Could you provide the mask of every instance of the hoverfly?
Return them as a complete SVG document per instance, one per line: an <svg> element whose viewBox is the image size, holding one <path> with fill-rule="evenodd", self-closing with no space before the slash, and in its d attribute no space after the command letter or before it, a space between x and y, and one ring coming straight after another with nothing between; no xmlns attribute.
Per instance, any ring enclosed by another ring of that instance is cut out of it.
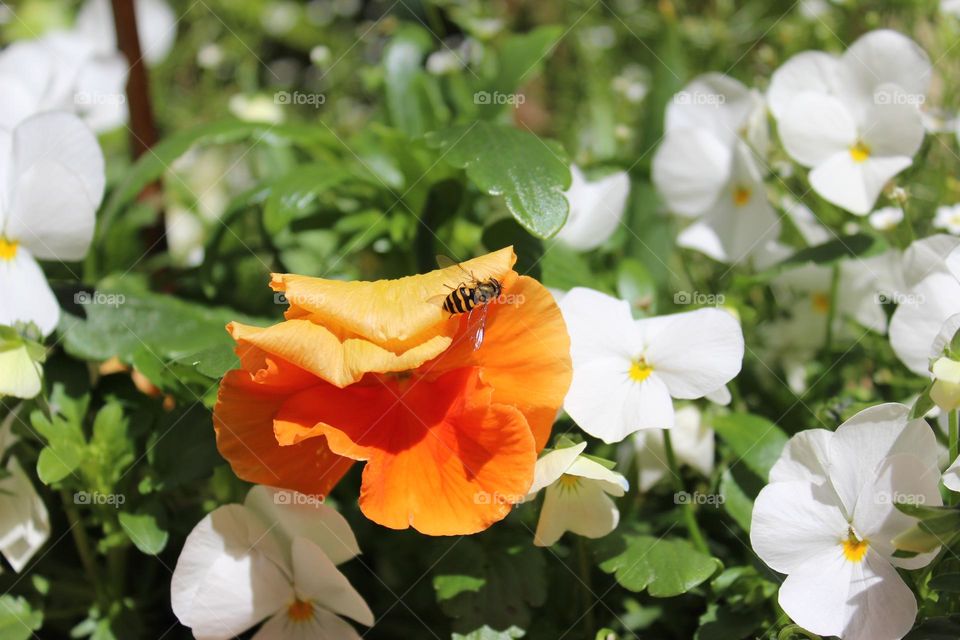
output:
<svg viewBox="0 0 960 640"><path fill-rule="evenodd" d="M467 313L467 325L471 324L474 310L481 307L481 314L474 333L472 340L474 350L478 350L483 342L487 315L488 305L498 299L502 292L502 285L496 278L490 278L483 280L479 280L471 273L465 270L460 264L445 256L437 255L437 263L442 269L455 265L470 279L460 283L455 287L447 287L452 290L447 294L431 297L428 302L442 302L442 308L453 316Z"/></svg>

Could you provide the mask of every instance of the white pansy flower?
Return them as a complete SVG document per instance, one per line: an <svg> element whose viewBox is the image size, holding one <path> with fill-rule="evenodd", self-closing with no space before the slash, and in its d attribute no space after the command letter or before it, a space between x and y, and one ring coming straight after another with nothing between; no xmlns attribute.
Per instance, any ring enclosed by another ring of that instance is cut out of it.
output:
<svg viewBox="0 0 960 640"><path fill-rule="evenodd" d="M735 80L721 74L711 73L697 78L675 96L667 109L665 120L665 136L653 159L652 175L654 183L673 213L683 216L701 218L681 235L679 242L682 246L698 250L720 261L731 263L740 261L779 235L779 223L767 198L756 154L764 155L768 145L768 133L762 96Z"/></svg>
<svg viewBox="0 0 960 640"><path fill-rule="evenodd" d="M665 316L633 320L628 303L591 289L577 287L567 293L559 304L571 337L573 377L564 405L566 412L586 432L609 443L618 442L635 431L647 428L672 428L675 424L672 398L695 399L720 389L740 372L744 350L743 334L737 320L726 311L708 308Z"/></svg>
<svg viewBox="0 0 960 640"><path fill-rule="evenodd" d="M938 206L933 223L935 228L944 230L954 235L960 235L960 204L945 206Z"/></svg>
<svg viewBox="0 0 960 640"><path fill-rule="evenodd" d="M600 538L614 530L619 522L619 511L610 496L621 497L630 486L624 477L601 464L582 455L587 443L581 443L576 445L551 451L540 457L536 464L533 484L526 499L531 500L541 489L547 489L535 534L534 544L538 546L550 546L559 540L563 533L568 531L589 538Z"/></svg>
<svg viewBox="0 0 960 640"><path fill-rule="evenodd" d="M768 93L770 108L777 120L781 139L788 154L802 165L811 168L809 179L814 190L827 200L858 215L869 213L885 184L894 176L909 166L924 137L924 127L918 107L925 99L931 76L931 65L928 57L912 40L894 31L880 30L863 35L841 57L814 51L797 54L774 73Z"/></svg>
<svg viewBox="0 0 960 640"><path fill-rule="evenodd" d="M59 322L60 309L37 260L77 261L85 257L94 233L95 214L103 195L105 181L103 156L94 134L75 116L65 113L47 113L28 118L10 132L0 130L0 304L0 324L12 326L19 322L36 324L44 336L50 334Z"/></svg>
<svg viewBox="0 0 960 640"><path fill-rule="evenodd" d="M896 227L904 219L904 213L902 207L891 206L878 209L870 214L869 219L870 226L881 231L887 231Z"/></svg>
<svg viewBox="0 0 960 640"><path fill-rule="evenodd" d="M34 114L52 111L67 111L77 114L96 132L108 131L125 123L127 118L125 87L127 76L127 64L121 54L111 50L104 52L88 39L74 32L52 32L37 40L15 42L0 53L0 80L5 88L4 100L0 101L0 127L10 129Z"/></svg>
<svg viewBox="0 0 960 640"><path fill-rule="evenodd" d="M255 640L301 639L321 637L359 639L358 632L340 616L346 616L368 626L373 625L373 615L363 599L336 567L359 553L356 541L345 519L333 509L312 497L293 492L258 486L250 490L244 505L233 504L220 507L206 516L188 536L176 566L171 584L172 609L181 623L190 628L197 639L224 640L241 634L261 622L267 620L254 636Z"/></svg>
<svg viewBox="0 0 960 640"><path fill-rule="evenodd" d="M165 0L134 0L134 8L137 21L137 30L142 55L148 65L155 65L165 59L173 47L176 37L178 20L172 9ZM116 49L116 32L110 0L87 0L78 13L75 25L75 31L97 45L101 53L108 53Z"/></svg>
<svg viewBox="0 0 960 640"><path fill-rule="evenodd" d="M569 204L569 214L566 222L556 237L562 243L579 251L591 250L600 246L612 235L619 225L623 217L630 189L629 175L623 171L616 172L592 181L588 180L579 167L571 164L572 184L565 194Z"/></svg>
<svg viewBox="0 0 960 640"><path fill-rule="evenodd" d="M45 506L29 479L15 458L11 456L6 467L7 476L0 479L0 552L16 572L20 572L49 538L50 534L49 516ZM11 431L12 424L16 417L16 413L11 412L0 427L0 459L16 441Z"/></svg>
<svg viewBox="0 0 960 640"><path fill-rule="evenodd" d="M714 431L704 424L702 413L696 406L687 405L675 410L675 426L670 430L671 444L678 463L690 466L705 476L709 476L713 468L715 450ZM672 473L668 465L664 447L663 430L649 429L637 432L622 444L620 466L627 470L630 459L635 460L638 471L638 489L642 492L648 491L665 477Z"/></svg>
<svg viewBox="0 0 960 640"><path fill-rule="evenodd" d="M911 558L897 558L892 540L917 521L898 511L894 503L903 501L933 506L943 504L938 489L937 447L933 432L923 419L909 420L909 408L898 404L884 404L861 411L832 432L817 428L794 435L770 473L770 482L755 500L750 535L753 550L772 569L787 576L779 590L779 605L798 625L821 636L837 636L844 640L892 640L902 638L912 627L918 610L914 594L897 573L897 567L912 569L923 567L933 560L936 551Z"/></svg>
<svg viewBox="0 0 960 640"><path fill-rule="evenodd" d="M889 330L891 345L895 353L910 370L919 375L928 376L931 347L944 324L951 316L960 313L960 239L951 236L937 235L913 243L904 254L902 268L905 290L897 294L898 306L891 318Z"/></svg>

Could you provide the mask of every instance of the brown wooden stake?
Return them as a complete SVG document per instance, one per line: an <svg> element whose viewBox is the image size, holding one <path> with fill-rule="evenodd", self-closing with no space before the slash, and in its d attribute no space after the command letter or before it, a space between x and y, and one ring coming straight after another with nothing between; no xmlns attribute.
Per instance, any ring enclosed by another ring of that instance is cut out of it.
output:
<svg viewBox="0 0 960 640"><path fill-rule="evenodd" d="M111 0L118 48L126 56L129 66L129 75L126 89L129 111L131 135L131 152L134 159L139 157L157 142L157 132L151 105L148 78L138 34L134 0Z"/></svg>
<svg viewBox="0 0 960 640"><path fill-rule="evenodd" d="M129 116L130 144L130 154L135 161L157 143L158 135L150 98L150 90L147 69L144 60L138 32L134 0L111 0L118 49L127 59L129 70L126 92ZM156 223L144 230L144 239L149 255L166 250L164 220L161 212ZM137 199L143 201L153 199L159 200L161 185L158 181L146 186Z"/></svg>

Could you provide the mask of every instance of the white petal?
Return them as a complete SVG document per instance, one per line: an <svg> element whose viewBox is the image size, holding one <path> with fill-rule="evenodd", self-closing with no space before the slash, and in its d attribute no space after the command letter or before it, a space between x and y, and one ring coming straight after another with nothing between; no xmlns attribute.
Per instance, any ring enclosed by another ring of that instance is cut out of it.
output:
<svg viewBox="0 0 960 640"><path fill-rule="evenodd" d="M665 132L671 132L683 129L702 129L712 134L725 145L731 145L741 136L741 131L756 108L757 104L752 91L736 79L720 73L708 73L697 77L692 81L668 103L665 115Z"/></svg>
<svg viewBox="0 0 960 640"><path fill-rule="evenodd" d="M332 613L316 606L311 619L302 621L292 621L285 612L280 613L269 619L251 639L254 640L360 640L361 636L357 632L349 623Z"/></svg>
<svg viewBox="0 0 960 640"><path fill-rule="evenodd" d="M727 406L731 403L732 399L731 393L726 385L723 385L715 390L705 395L705 396L709 401L722 406Z"/></svg>
<svg viewBox="0 0 960 640"><path fill-rule="evenodd" d="M944 472L942 478L943 484L952 491L956 492L960 492L960 456L952 462L952 463Z"/></svg>
<svg viewBox="0 0 960 640"><path fill-rule="evenodd" d="M796 98L804 92L812 92L824 94L831 94L838 84L839 60L836 56L818 51L806 51L793 56L773 73L767 95L770 109L776 119L782 119Z"/></svg>
<svg viewBox="0 0 960 640"><path fill-rule="evenodd" d="M607 493L616 497L622 497L629 488L629 484L624 476L588 458L578 457L566 471L567 475L576 476L594 481Z"/></svg>
<svg viewBox="0 0 960 640"><path fill-rule="evenodd" d="M95 205L88 199L85 187L79 176L54 160L39 159L21 174L14 188L15 197L5 231L10 238L17 240L37 258L51 260L76 261L84 258L93 239L96 213Z"/></svg>
<svg viewBox="0 0 960 640"><path fill-rule="evenodd" d="M39 363L32 361L25 344L18 347L7 349L0 349L0 398L7 396L26 399L34 398L40 393L42 369Z"/></svg>
<svg viewBox="0 0 960 640"><path fill-rule="evenodd" d="M715 225L704 221L697 221L683 230L677 237L677 246L697 251L719 262L729 262L725 248Z"/></svg>
<svg viewBox="0 0 960 640"><path fill-rule="evenodd" d="M542 456L537 461L535 467L534 481L528 492L527 500L531 499L539 491L552 484L562 476L587 446L586 441L572 446L553 450Z"/></svg>
<svg viewBox="0 0 960 640"><path fill-rule="evenodd" d="M186 539L171 580L171 600L173 611L182 624L192 629L195 637L212 640L232 638L288 605L294 598L293 588L287 575L265 555L254 548L254 544L268 536L267 528L251 511L240 505L226 505L215 510L200 521Z"/></svg>
<svg viewBox="0 0 960 640"><path fill-rule="evenodd" d="M937 467L930 467L914 454L895 454L885 459L880 465L872 482L868 483L861 492L854 512L853 523L858 535L868 540L871 547L890 561L904 568L915 569L927 566L937 552L928 553L907 559L892 558L894 551L893 539L906 531L918 521L903 513L895 506L897 502L929 506L942 506L943 502L939 492L940 473Z"/></svg>
<svg viewBox="0 0 960 640"><path fill-rule="evenodd" d="M936 475L938 454L935 437L927 422L922 419L908 420L910 408L898 403L886 403L867 408L857 413L838 427L830 442L828 471L833 485L849 514L853 513L861 492L877 480L877 474L884 459L891 455L905 453L916 455Z"/></svg>
<svg viewBox="0 0 960 640"><path fill-rule="evenodd" d="M802 165L812 167L821 164L839 152L847 153L849 149L857 140L857 132L855 122L846 107L837 99L831 96L816 93L806 92L795 97L779 121L779 133L787 153Z"/></svg>
<svg viewBox="0 0 960 640"><path fill-rule="evenodd" d="M803 481L815 484L824 484L827 480L827 472L826 468L829 458L829 445L834 433L824 429L808 429L798 433L789 440L783 450L779 459L770 470L769 482Z"/></svg>
<svg viewBox="0 0 960 640"><path fill-rule="evenodd" d="M895 31L885 29L868 32L853 43L841 57L840 66L841 83L839 89L848 101L863 104L870 104L874 98L874 93L877 86L889 83L898 85L905 93L916 97L913 108L921 104L930 84L932 75L932 65L925 51L911 39Z"/></svg>
<svg viewBox="0 0 960 640"><path fill-rule="evenodd" d="M705 476L709 476L713 468L715 447L713 430L707 427L703 422L701 412L696 406L686 405L675 411L675 424L671 432L671 440L675 454L679 462L689 465Z"/></svg>
<svg viewBox="0 0 960 640"><path fill-rule="evenodd" d="M638 329L632 318L629 303L589 288L575 287L564 296L560 306L561 311L571 337L571 353L575 366L579 359L590 360L611 357L624 359L628 367L631 360L639 355L642 345Z"/></svg>
<svg viewBox="0 0 960 640"><path fill-rule="evenodd" d="M762 489L754 504L750 534L751 546L763 562L780 573L791 573L824 552L840 548L840 542L846 534L849 526L840 507L838 498L830 487L801 481L771 483Z"/></svg>
<svg viewBox="0 0 960 640"><path fill-rule="evenodd" d="M717 309L699 309L695 311L667 316L670 322L656 337L645 353L647 361L657 376L663 380L673 397L684 399L698 398L728 382L739 373L742 364L744 349L743 335L739 323L728 312Z"/></svg>
<svg viewBox="0 0 960 640"><path fill-rule="evenodd" d="M731 148L704 129L682 129L668 132L654 155L652 170L653 182L673 212L682 215L693 216L702 214L710 208L729 179L731 168Z"/></svg>
<svg viewBox="0 0 960 640"><path fill-rule="evenodd" d="M82 67L77 77L74 100L77 112L92 129L97 132L111 131L125 124L128 119L128 112L125 92L128 73L128 66L124 57L120 53L95 57Z"/></svg>
<svg viewBox="0 0 960 640"><path fill-rule="evenodd" d="M44 336L51 334L58 324L60 316L60 309L56 299L41 269L28 250L20 246L13 260L0 260L0 324L11 326L18 322L35 323Z"/></svg>
<svg viewBox="0 0 960 640"><path fill-rule="evenodd" d="M582 363L575 360L572 381L564 402L564 409L585 432L608 443L618 442L640 428L662 428L672 426L672 403L666 387L654 374L641 383L634 382L629 376L630 362L621 358L603 358Z"/></svg>
<svg viewBox="0 0 960 640"><path fill-rule="evenodd" d="M600 484L589 480L581 480L576 487L562 487L555 485L548 487L540 515L534 541L536 546L551 546L567 531L589 538L601 538L615 529L619 521L619 513L613 501L604 491Z"/></svg>
<svg viewBox="0 0 960 640"><path fill-rule="evenodd" d="M861 138L870 149L871 157L906 157L911 158L916 154L923 142L925 132L919 111L912 104L874 104L865 111L864 120L861 126Z"/></svg>
<svg viewBox="0 0 960 640"><path fill-rule="evenodd" d="M569 202L570 208L568 219L556 237L565 244L579 251L591 250L600 246L612 235L619 225L624 213L630 188L629 174L622 171L605 176L593 182L588 182L578 167L571 165L573 180L571 187L565 194Z"/></svg>
<svg viewBox="0 0 960 640"><path fill-rule="evenodd" d="M12 129L25 118L37 112L40 107L41 96L20 75L4 70L4 65L0 64L0 86L4 86L4 98L0 103L0 128Z"/></svg>
<svg viewBox="0 0 960 640"><path fill-rule="evenodd" d="M841 546L837 544L834 548L817 556L789 575L780 588L779 601L785 612L800 626L821 636L838 636L846 640L899 640L910 630L916 617L917 607L913 594L891 565L876 553L869 550L861 563L848 562L843 555Z"/></svg>
<svg viewBox="0 0 960 640"><path fill-rule="evenodd" d="M933 272L951 273L960 280L960 252L957 251L960 246L960 238L945 234L937 234L913 242L904 253L902 263L903 277L906 287L914 287Z"/></svg>
<svg viewBox="0 0 960 640"><path fill-rule="evenodd" d="M863 162L855 162L849 152L844 150L827 159L812 170L809 176L811 185L817 193L827 200L857 215L865 215L872 210L881 191L891 178L912 164L909 157L871 157Z"/></svg>
<svg viewBox="0 0 960 640"><path fill-rule="evenodd" d="M337 566L361 553L356 540L347 520L333 508L323 503L320 498L306 495L293 491L258 485L250 489L243 504L264 521L276 525L270 532L277 537L280 549L289 550L292 540L297 537L305 538L317 545Z"/></svg>
<svg viewBox="0 0 960 640"><path fill-rule="evenodd" d="M634 449L635 453L634 457L638 471L638 490L642 493L646 492L671 472L668 465L663 444L662 429L648 429L633 433L631 445Z"/></svg>
<svg viewBox="0 0 960 640"><path fill-rule="evenodd" d="M939 358L945 353L953 339L960 330L960 312L946 319L940 329L932 344L930 355L931 359Z"/></svg>
<svg viewBox="0 0 960 640"><path fill-rule="evenodd" d="M928 376L930 353L933 343L946 320L960 311L960 282L951 274L940 272L933 272L912 289L907 297L900 302L891 319L889 330L891 345L895 353L910 370L919 375Z"/></svg>
<svg viewBox="0 0 960 640"><path fill-rule="evenodd" d="M11 458L7 465L7 471L11 474L0 481L0 552L7 560L15 572L20 572L49 538L50 528L48 513L43 502L16 459Z"/></svg>
<svg viewBox="0 0 960 640"><path fill-rule="evenodd" d="M12 150L13 158L11 182L14 183L38 161L53 161L59 163L78 177L85 186L88 200L94 207L98 207L102 199L105 185L104 160L99 144L93 134L79 118L70 114L57 112L39 114L26 119L14 130Z"/></svg>
<svg viewBox="0 0 960 640"><path fill-rule="evenodd" d="M331 612L349 617L367 626L371 626L375 620L373 614L364 600L319 546L304 537L295 537L292 544L295 590L302 599L315 602Z"/></svg>

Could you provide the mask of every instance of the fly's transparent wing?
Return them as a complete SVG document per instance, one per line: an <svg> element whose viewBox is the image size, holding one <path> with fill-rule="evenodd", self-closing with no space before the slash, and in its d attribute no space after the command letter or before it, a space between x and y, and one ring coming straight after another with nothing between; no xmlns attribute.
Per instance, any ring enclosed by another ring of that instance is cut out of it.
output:
<svg viewBox="0 0 960 640"><path fill-rule="evenodd" d="M475 328L472 342L474 351L478 350L482 344L484 339L488 309L489 303L484 303L482 307L479 320Z"/></svg>
<svg viewBox="0 0 960 640"><path fill-rule="evenodd" d="M436 260L437 264L441 269L460 264L448 256L441 254L436 255Z"/></svg>
<svg viewBox="0 0 960 640"><path fill-rule="evenodd" d="M424 301L428 304L434 304L438 306L442 306L449 294L438 294L440 295L431 296Z"/></svg>

